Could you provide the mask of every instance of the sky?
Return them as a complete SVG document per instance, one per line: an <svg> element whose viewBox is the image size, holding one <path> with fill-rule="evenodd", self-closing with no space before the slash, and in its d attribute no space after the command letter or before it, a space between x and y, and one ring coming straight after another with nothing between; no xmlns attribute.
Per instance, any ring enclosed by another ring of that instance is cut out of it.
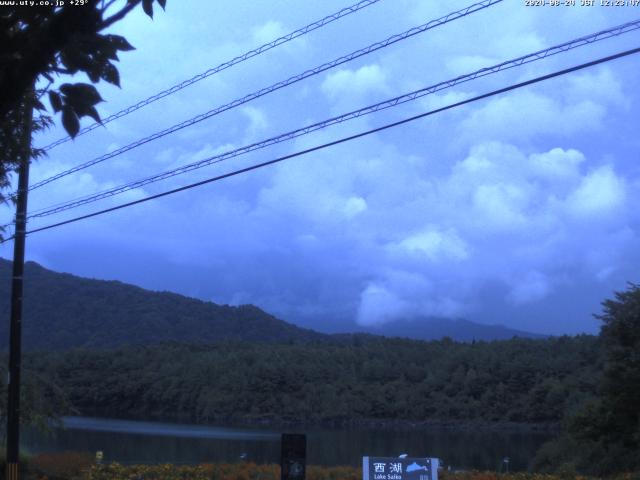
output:
<svg viewBox="0 0 640 480"><path fill-rule="evenodd" d="M640 198L638 54L470 104L287 161L119 211L30 235L25 256L48 268L91 278L118 280L154 290L166 290L222 304L254 304L284 320L323 331L340 331L404 320L423 321L431 317L460 318L546 334L598 333L601 302L638 279L640 212L632 199ZM571 6L526 6L524 0L505 1L309 78L30 192L30 212L155 174L604 29L640 18L640 7ZM48 157L31 165L31 184L314 67L474 3L461 1L381 0L371 6L217 74L50 151ZM242 2L191 0L168 0L165 13L157 8L152 21L139 10L114 26L110 33L124 35L137 50L120 54L121 89L101 83L97 86L105 101L97 107L103 118L158 92L349 5L347 0L308 2L292 0ZM188 184L345 137L541 75L640 46L640 33L636 31L453 87L392 108L66 212L29 221L32 229ZM34 140L44 146L64 135L58 125ZM11 258L12 243L0 245L0 257ZM11 210L3 206L0 219L11 221Z"/></svg>

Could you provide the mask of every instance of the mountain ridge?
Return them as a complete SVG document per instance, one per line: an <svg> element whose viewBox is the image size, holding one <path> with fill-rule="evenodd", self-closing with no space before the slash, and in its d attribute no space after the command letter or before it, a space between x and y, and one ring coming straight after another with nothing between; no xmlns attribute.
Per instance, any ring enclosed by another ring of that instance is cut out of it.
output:
<svg viewBox="0 0 640 480"><path fill-rule="evenodd" d="M115 281L89 279L51 271L34 262L25 262L23 342L26 350L63 350L76 347L91 348L112 348L124 345L151 344L169 340L203 343L225 340L278 341L310 341L326 339L326 335L282 321L252 305L235 306L221 305L169 292L152 292L137 286ZM11 262L0 258L0 298L9 299ZM7 344L9 322L0 322L0 346ZM4 301L0 308L3 318L8 318L9 304Z"/></svg>
<svg viewBox="0 0 640 480"><path fill-rule="evenodd" d="M66 350L71 348L108 349L128 345L147 345L170 341L189 343L207 343L229 340L276 342L314 342L343 341L356 335L365 334L428 340L450 337L459 341L508 339L517 336L525 338L540 338L544 336L514 330L501 326L482 325L466 320L420 319L395 322L376 329L354 326L352 333L332 334L319 332L281 320L253 305L230 306L218 304L166 291L153 291L115 280L97 280L52 271L34 262L25 262L23 341L25 350ZM9 316L11 262L0 257L0 298L7 299L0 304L0 314L7 320ZM1 321L0 326L0 350L5 349L8 342L8 321Z"/></svg>
<svg viewBox="0 0 640 480"><path fill-rule="evenodd" d="M411 319L395 321L390 323L362 330L367 333L389 337L397 337L424 340L430 340L451 337L458 341L468 342L475 340L507 340L514 337L527 338L546 338L550 336L510 328L499 324L481 324L461 318L450 319L437 317L420 317Z"/></svg>

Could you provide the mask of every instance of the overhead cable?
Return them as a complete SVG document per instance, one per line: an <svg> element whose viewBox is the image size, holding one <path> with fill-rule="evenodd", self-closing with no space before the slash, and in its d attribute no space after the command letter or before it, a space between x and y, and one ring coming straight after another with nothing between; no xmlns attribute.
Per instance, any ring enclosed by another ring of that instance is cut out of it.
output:
<svg viewBox="0 0 640 480"><path fill-rule="evenodd" d="M600 64L604 63L640 52L640 47L629 50L595 60L515 84L442 107L356 134L277 158L184 186L112 207L52 224L30 230L27 234L39 232L51 229L108 213L167 196L245 173L264 167L350 141L411 122L448 110L511 91ZM12 239L11 236L0 243L4 243Z"/></svg>
<svg viewBox="0 0 640 480"><path fill-rule="evenodd" d="M80 130L76 137L89 132L97 128L129 114L165 97L175 93L191 85L240 63L317 29L325 26L339 19L363 9L380 1L381 0L364 0L347 7L283 36L262 45L243 54L170 87L120 111L109 116ZM67 135L42 148L47 151L72 139Z"/></svg>
<svg viewBox="0 0 640 480"><path fill-rule="evenodd" d="M64 177L115 157L140 146L190 126L268 94L308 78L319 74L330 69L419 34L489 7L504 0L484 0L460 10L448 14L440 18L380 41L324 64L296 75L216 108L146 137L101 156L37 182L31 186L30 190L36 189L56 180Z"/></svg>
<svg viewBox="0 0 640 480"><path fill-rule="evenodd" d="M299 137L324 128L405 103L469 81L533 62L589 44L636 30L640 28L640 19L585 36L529 54L488 67L408 93L319 122L258 142L229 151L161 173L76 199L44 208L34 212L27 218L38 218L51 215L123 193L137 188L214 164L263 148Z"/></svg>

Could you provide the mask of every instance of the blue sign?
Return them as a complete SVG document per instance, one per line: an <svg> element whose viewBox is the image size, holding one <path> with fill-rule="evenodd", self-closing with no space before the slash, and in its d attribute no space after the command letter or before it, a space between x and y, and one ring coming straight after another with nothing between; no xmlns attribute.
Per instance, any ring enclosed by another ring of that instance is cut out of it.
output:
<svg viewBox="0 0 640 480"><path fill-rule="evenodd" d="M365 456L363 459L363 480L437 480L437 473L439 462L438 458L423 458L405 457L401 458L391 457L371 457Z"/></svg>

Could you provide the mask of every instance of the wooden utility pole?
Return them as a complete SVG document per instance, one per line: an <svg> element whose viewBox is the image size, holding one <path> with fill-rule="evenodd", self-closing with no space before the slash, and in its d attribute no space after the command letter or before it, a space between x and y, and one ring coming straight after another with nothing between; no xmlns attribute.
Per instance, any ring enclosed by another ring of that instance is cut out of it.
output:
<svg viewBox="0 0 640 480"><path fill-rule="evenodd" d="M23 278L25 246L27 205L33 112L32 97L35 94L33 88L26 96L22 106L23 126L23 134L18 171L18 186L16 204L11 306L9 349L8 396L7 418L6 473L7 480L19 480L19 445L20 423L20 384L21 362L21 332L23 288Z"/></svg>

